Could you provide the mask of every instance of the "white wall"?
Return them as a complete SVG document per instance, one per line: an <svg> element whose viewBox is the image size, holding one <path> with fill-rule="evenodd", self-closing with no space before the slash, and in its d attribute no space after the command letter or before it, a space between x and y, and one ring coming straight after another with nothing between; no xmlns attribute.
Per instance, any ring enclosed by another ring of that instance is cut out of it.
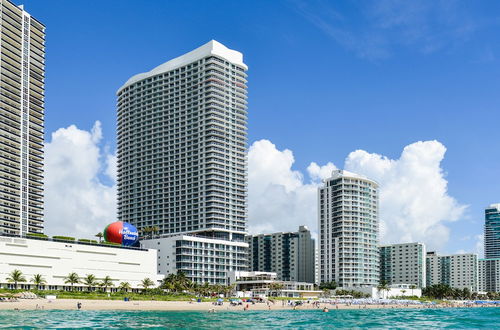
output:
<svg viewBox="0 0 500 330"><path fill-rule="evenodd" d="M109 275L114 281L114 285L118 286L120 282L129 282L132 288L140 288L139 283L147 277L154 281L162 280L157 274L157 268L156 264L157 254L156 250L150 250L128 249L124 248L49 241L33 239L16 238L0 236L0 287L7 287L7 278L12 271L16 269L20 270L28 282L34 287L30 280L34 274L41 274L47 283L45 287L52 286L70 286L64 283L64 279L69 273L76 272L81 278L91 273L99 280ZM84 287L83 283L74 285Z"/></svg>
<svg viewBox="0 0 500 330"><path fill-rule="evenodd" d="M158 254L157 259L157 267L158 273L167 276L170 274L177 274L176 263L176 242L181 236L172 236L174 237L169 237L153 239L142 240L140 245L144 248L151 249L156 249Z"/></svg>
<svg viewBox="0 0 500 330"><path fill-rule="evenodd" d="M370 294L371 298L378 299L385 299L394 297L407 296L405 297L414 296L421 297L422 291L421 289L413 289L413 291L410 289L396 288L392 288L388 291L380 291L375 287L350 287L346 288L341 288L345 290L350 290L362 292L366 294ZM404 289L404 293L402 292Z"/></svg>

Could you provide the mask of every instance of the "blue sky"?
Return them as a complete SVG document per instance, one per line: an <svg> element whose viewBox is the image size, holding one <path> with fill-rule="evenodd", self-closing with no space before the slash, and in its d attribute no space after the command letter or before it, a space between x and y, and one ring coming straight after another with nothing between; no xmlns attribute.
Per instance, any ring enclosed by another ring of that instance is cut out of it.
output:
<svg viewBox="0 0 500 330"><path fill-rule="evenodd" d="M447 148L440 166L444 171L448 192L459 204L468 206L456 221L447 224L450 236L442 252L473 251L477 243L475 237L483 232L483 207L491 203L500 202L500 139L499 46L500 2L492 1L215 1L102 1L25 0L25 9L47 26L46 87L46 140L50 140L50 133L74 124L80 129L89 131L98 119L102 124L102 137L98 144L111 153L115 147L115 91L132 75L145 71L214 39L242 52L249 67L249 143L266 138L279 150L290 149L294 157L293 169L304 173L311 162L322 164L330 162L341 168L350 152L360 149L398 160L404 147L418 141L437 140Z"/></svg>

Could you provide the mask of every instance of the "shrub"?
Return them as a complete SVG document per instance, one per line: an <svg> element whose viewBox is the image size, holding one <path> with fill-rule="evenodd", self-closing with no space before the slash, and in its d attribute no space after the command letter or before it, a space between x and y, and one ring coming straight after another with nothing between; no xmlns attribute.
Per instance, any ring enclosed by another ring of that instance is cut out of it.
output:
<svg viewBox="0 0 500 330"><path fill-rule="evenodd" d="M54 240L71 241L75 241L75 238L74 237L60 236L54 236L52 237Z"/></svg>
<svg viewBox="0 0 500 330"><path fill-rule="evenodd" d="M28 238L31 237L37 238L48 239L48 236L40 233L27 233L26 235Z"/></svg>
<svg viewBox="0 0 500 330"><path fill-rule="evenodd" d="M88 239L78 239L78 242L89 243L93 244L97 244L97 241Z"/></svg>

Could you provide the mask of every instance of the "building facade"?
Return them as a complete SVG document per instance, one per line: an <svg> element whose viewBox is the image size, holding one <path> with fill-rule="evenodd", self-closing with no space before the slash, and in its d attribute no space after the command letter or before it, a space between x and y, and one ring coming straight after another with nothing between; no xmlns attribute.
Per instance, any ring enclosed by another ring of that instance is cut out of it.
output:
<svg viewBox="0 0 500 330"><path fill-rule="evenodd" d="M374 181L360 175L340 170L336 170L329 179L325 180L323 186L319 188L318 210L319 226L319 263L320 267L319 274L321 283L334 281L341 287L365 287L379 285L379 260L378 237L379 228L378 209L378 184Z"/></svg>
<svg viewBox="0 0 500 330"><path fill-rule="evenodd" d="M162 274L167 276L182 271L188 279L199 284L207 283L221 285L228 285L228 273L235 271L242 271L247 269L248 248L248 244L242 242L238 242L205 238L188 234L144 240L141 243L142 247L150 249L157 249L158 257L157 264L158 274Z"/></svg>
<svg viewBox="0 0 500 330"><path fill-rule="evenodd" d="M439 255L435 252L428 252L426 258L426 264L427 286L438 284L446 284L453 288L463 289L467 288L473 292L477 292L478 288L478 258L477 254L469 253L465 254Z"/></svg>
<svg viewBox="0 0 500 330"><path fill-rule="evenodd" d="M316 290L313 283L307 282L287 281L279 279L277 274L273 272L260 272L254 271L250 272L246 271L237 271L229 274L230 278L229 283L235 285L235 290L239 293L248 293L241 296L252 297L277 297L300 298L317 298L324 292L320 290ZM277 285L279 289L274 288Z"/></svg>
<svg viewBox="0 0 500 330"><path fill-rule="evenodd" d="M208 240L227 242L227 249L233 248L235 243L243 243L247 228L247 114L246 67L241 53L212 40L199 48L165 63L148 72L133 76L118 91L118 220L130 222L141 232L154 230L154 237L164 237L168 243L172 237L187 233ZM228 279L222 273L215 278L211 278L210 283L219 283ZM236 257L228 264L237 265L240 260ZM193 274L193 280L200 279Z"/></svg>
<svg viewBox="0 0 500 330"><path fill-rule="evenodd" d="M400 244L396 244L380 246L380 280L385 282L390 285L396 285L405 284L414 285L418 288L422 288L426 287L426 249L424 243L404 243Z"/></svg>
<svg viewBox="0 0 500 330"><path fill-rule="evenodd" d="M31 280L35 274L40 274L46 282L40 289L57 290L72 290L70 284L65 283L65 278L71 273L75 272L82 278L90 274L94 275L97 282L107 276L111 277L115 288L122 282L128 282L132 289L141 289L140 285L142 280L149 278L157 285L164 276L158 276L156 264L157 256L156 250L137 249L76 242L66 242L29 238L24 238L0 236L0 288L14 288L14 284L7 280L13 270L20 270L24 276L26 280L18 284L18 288L29 289L36 288ZM74 289L80 291L89 289L84 283L76 283Z"/></svg>
<svg viewBox="0 0 500 330"><path fill-rule="evenodd" d="M500 258L500 204L493 204L485 209L485 232L484 236L485 258L488 259Z"/></svg>
<svg viewBox="0 0 500 330"><path fill-rule="evenodd" d="M247 236L246 241L249 246L249 252L248 263L250 271L271 272L276 273L279 280L286 281L293 281L315 283L315 243L311 236L309 229L305 226L300 226L298 232L283 232L271 234L263 234L251 236Z"/></svg>
<svg viewBox="0 0 500 330"><path fill-rule="evenodd" d="M44 107L45 47L45 26L20 7L7 0L0 0L0 112L1 116L0 129L0 233L23 236L29 233L43 233L43 175Z"/></svg>
<svg viewBox="0 0 500 330"><path fill-rule="evenodd" d="M493 292L500 293L500 258L495 259L479 259L478 262L479 275L478 284L478 292Z"/></svg>

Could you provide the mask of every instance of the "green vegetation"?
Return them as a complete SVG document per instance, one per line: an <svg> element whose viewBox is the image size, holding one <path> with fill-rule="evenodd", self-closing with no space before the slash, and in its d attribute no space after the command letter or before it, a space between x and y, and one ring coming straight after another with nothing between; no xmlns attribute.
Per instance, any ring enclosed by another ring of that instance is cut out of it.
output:
<svg viewBox="0 0 500 330"><path fill-rule="evenodd" d="M48 236L40 233L28 233L27 232L26 237L30 238L29 237L37 238L48 239Z"/></svg>
<svg viewBox="0 0 500 330"><path fill-rule="evenodd" d="M383 280L382 280L377 287L377 289L380 294L381 291L383 299L384 298L388 298L384 295L384 292L387 292L387 294L390 290L389 285L388 287L387 281Z"/></svg>
<svg viewBox="0 0 500 330"><path fill-rule="evenodd" d="M422 295L426 297L440 299L471 299L473 296L472 292L468 288L460 289L452 288L446 284L436 284L431 286L427 287L422 290Z"/></svg>
<svg viewBox="0 0 500 330"><path fill-rule="evenodd" d="M427 298L437 299L441 299L470 300L481 299L500 300L500 293L489 292L485 295L479 294L476 292L471 292L471 290L467 288L461 289L456 288L452 288L446 284L436 284L431 286L430 286L423 289L422 292L423 297Z"/></svg>
<svg viewBox="0 0 500 330"><path fill-rule="evenodd" d="M121 282L118 287L119 288L121 292L127 292L131 289L131 285L127 282Z"/></svg>
<svg viewBox="0 0 500 330"><path fill-rule="evenodd" d="M269 289L271 292L271 295L273 295L272 293L275 293L274 296L279 296L281 292L282 289L283 291L284 285L281 283L272 283L269 285Z"/></svg>
<svg viewBox="0 0 500 330"><path fill-rule="evenodd" d="M94 240L84 239L78 239L78 242L87 243L94 244L98 244L98 242Z"/></svg>
<svg viewBox="0 0 500 330"><path fill-rule="evenodd" d="M104 290L104 292L106 292L108 287L112 287L114 286L113 279L109 276L105 276L99 284L99 286L103 288Z"/></svg>
<svg viewBox="0 0 500 330"><path fill-rule="evenodd" d="M76 284L80 283L80 279L77 273L73 272L74 273L70 273L64 280L64 283L67 284L71 284L72 290L74 290L74 284Z"/></svg>
<svg viewBox="0 0 500 330"><path fill-rule="evenodd" d="M104 236L102 232L99 232L94 236L98 238L99 242L100 243L101 243L103 236Z"/></svg>
<svg viewBox="0 0 500 330"><path fill-rule="evenodd" d="M53 236L52 238L53 240L70 241L74 242L75 240L75 238L74 237L64 236Z"/></svg>
<svg viewBox="0 0 500 330"><path fill-rule="evenodd" d="M154 226L150 227L145 227L140 231L140 235L145 237L149 236L149 238L153 238L155 234L159 232L159 227L157 226Z"/></svg>
<svg viewBox="0 0 500 330"><path fill-rule="evenodd" d="M96 286L98 283L94 274L88 274L83 278L81 283L85 284L87 287L89 292L93 290L91 289Z"/></svg>
<svg viewBox="0 0 500 330"><path fill-rule="evenodd" d="M111 292L111 293L100 291L75 291L53 290L28 290L42 297L48 295L55 295L59 299L70 299L93 300L123 300L127 297L131 300L145 300L168 301L189 301L196 298L194 295L181 293L166 293L161 290L156 289L152 289L140 293L126 292ZM19 290L0 289L0 293L9 295L13 295L20 292L26 292L27 290L17 289ZM215 301L217 298L203 298L202 301Z"/></svg>
<svg viewBox="0 0 500 330"><path fill-rule="evenodd" d="M154 286L154 282L149 278L145 278L144 281L143 279L140 285L146 290L151 287Z"/></svg>
<svg viewBox="0 0 500 330"><path fill-rule="evenodd" d="M128 282L121 282L118 286L119 292L107 292L109 288L114 287L114 280L110 276L106 276L100 281L92 274L87 274L82 280L77 273L69 273L64 282L72 285L71 291L37 290L30 290L40 296L49 295L55 295L61 299L101 299L122 300L126 297L132 300L147 300L178 301L191 300L195 298L205 301L213 301L219 297L218 294L224 294L227 298L234 290L234 285L229 286L204 284L197 284L189 280L184 273L179 272L176 274L171 274L163 279L159 287L154 288L156 283L149 278L145 278L141 284L144 289L139 293L128 291L132 288ZM19 283L25 281L21 272L17 271L15 274L11 274L11 278L16 278ZM83 291L75 291L74 284L81 283L87 286L87 290ZM0 292L7 292L11 294L26 290L5 290L0 289ZM102 290L95 290L98 286ZM202 299L201 297L212 297Z"/></svg>
<svg viewBox="0 0 500 330"><path fill-rule="evenodd" d="M42 284L43 286L46 282L42 275L40 274L34 274L32 279L30 281L34 283L35 284L37 289L39 289Z"/></svg>
<svg viewBox="0 0 500 330"><path fill-rule="evenodd" d="M332 282L325 282L320 284L319 289L324 290L335 290L338 286L336 282L334 281L330 281Z"/></svg>
<svg viewBox="0 0 500 330"><path fill-rule="evenodd" d="M21 283L26 282L26 279L21 271L17 269L16 269L12 271L6 279L9 283L14 283L15 285L15 289L17 289L18 283Z"/></svg>
<svg viewBox="0 0 500 330"><path fill-rule="evenodd" d="M339 289L335 291L335 294L339 296L344 296L349 295L353 297L354 298L370 298L371 296L372 295L361 292L353 290L347 290Z"/></svg>

